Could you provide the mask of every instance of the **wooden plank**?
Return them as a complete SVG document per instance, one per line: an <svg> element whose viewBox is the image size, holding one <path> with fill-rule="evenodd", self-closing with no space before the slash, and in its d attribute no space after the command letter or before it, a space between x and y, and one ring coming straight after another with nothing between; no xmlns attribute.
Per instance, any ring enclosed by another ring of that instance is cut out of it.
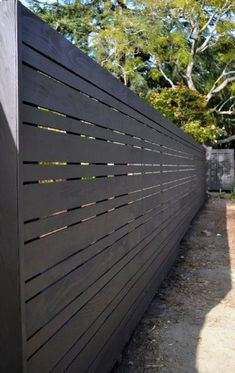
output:
<svg viewBox="0 0 235 373"><path fill-rule="evenodd" d="M125 271L123 270L104 288L92 300L92 302L82 309L70 322L64 330L62 329L46 344L47 348L43 347L29 361L29 365L31 369L38 368L44 371L51 367L46 365L56 361L56 356L60 357L66 346L57 343L62 339L68 343L69 338L71 346L73 342L71 338L75 338L75 341L79 336L77 327L75 326L77 322L83 331L86 326L85 323L91 323L91 318L95 319L102 309L108 311L108 307L104 305L104 301L108 303L111 296L111 299L116 299L116 297L123 288L126 290L128 283L135 273L144 268L143 261L145 262L157 253L166 254L163 250L156 251L156 239L151 242L151 243L146 250L140 252L131 262L131 266L126 266ZM160 243L165 238L169 239L170 234L159 233ZM100 299L102 296L103 301L95 302L95 298ZM49 363L47 358L50 354L51 360Z"/></svg>
<svg viewBox="0 0 235 373"><path fill-rule="evenodd" d="M44 316L44 322L52 317L55 308L53 300L57 298L57 310L59 310L58 304L60 304L60 308L63 309L65 304L69 304L74 296L74 286L81 293L93 283L95 283L98 278L116 263L124 256L125 257L130 249L137 244L140 239L148 234L152 231L154 226L157 234L158 227L161 231L161 223L170 218L171 216L168 208L164 210L159 210L158 215L155 214L155 219L148 221L148 224L142 225L133 231L129 233L128 238L126 235L122 240L118 240L115 245L107 247L104 246L102 251L98 255L94 255L89 261L84 262L83 266L81 266L81 262L66 276L61 276L59 281L49 284L44 284L44 289L41 289L37 296L28 302L27 308L29 316L28 319L30 324L35 325L36 330L40 328L40 324ZM179 205L178 201L171 204L171 209L173 212L177 212ZM43 312L42 302L46 302L47 306ZM189 196L184 196L184 204L189 200ZM181 196L181 204L183 203ZM91 246L90 251L93 251Z"/></svg>
<svg viewBox="0 0 235 373"><path fill-rule="evenodd" d="M117 347L120 346L120 350L124 349L125 346L138 323L141 319L146 310L155 294L157 289L162 281L166 275L169 269L174 262L178 252L176 249L176 244L174 246L166 258L162 263L160 268L154 274L149 282L145 287L143 291L137 296L134 302L128 310L122 320L118 326L114 331L112 335L105 344L104 348L93 362L91 366L92 371L98 365L99 367L97 371L101 368L103 373L110 371L115 363L119 352ZM73 362L68 367L68 371L73 373L73 370L77 369L77 365L78 359L75 358ZM108 352L105 357L106 350ZM115 337L115 343L113 343ZM109 356L109 359L106 357Z"/></svg>
<svg viewBox="0 0 235 373"><path fill-rule="evenodd" d="M127 116L121 116L122 120L110 121L110 117L105 123L102 119L95 118L95 122L92 127L91 122L83 122L77 119L50 111L47 111L25 104L23 106L23 119L25 123L38 124L70 132L79 133L81 132L89 134L91 130L93 135L97 134L93 131L102 131L103 133L108 130L118 131L126 135L125 139L129 141L132 139L132 141L145 141L150 146L157 149L159 148L159 143L164 146L172 152L188 155L191 155L192 149L176 142L164 135L160 132L150 128L141 123L139 123ZM87 102L91 102L91 99L87 98ZM112 109L110 115L113 115L114 111ZM174 145L175 147L178 150L174 150ZM84 101L85 96L82 95ZM98 137L102 137L99 133Z"/></svg>
<svg viewBox="0 0 235 373"><path fill-rule="evenodd" d="M61 211L74 208L90 203L104 200L112 197L121 195L136 191L141 190L142 175L137 176L132 176L109 178L98 178L94 180L86 180L70 181L63 183L37 184L25 185L24 188L25 221L40 217L45 217L55 212ZM151 177L151 179L148 187L153 186ZM158 179L155 184L156 185L160 184L159 183Z"/></svg>
<svg viewBox="0 0 235 373"><path fill-rule="evenodd" d="M69 285L68 294L59 294L57 313L63 312L58 319L52 303L49 301L46 309L42 312L39 311L41 302L44 302L43 298L48 299L48 293L46 290L41 298L40 294L28 302L26 307L28 318L27 328L28 332L28 336L30 336L47 324L48 320L52 320L56 318L55 323L58 327L58 320L61 320L61 315L66 323L66 315L71 314L71 309L74 310L74 302L77 309L83 306L84 299L87 300L92 298L92 296L110 280L114 274L118 272L127 261L134 257L135 253L140 251L144 244L150 240L149 236L155 235L160 230L155 231L155 227L159 226L159 222L155 223L153 219L151 221L138 227L136 232L135 230L130 232L120 240L115 242L112 246L103 249L97 257L81 266L79 268L76 272L78 276L78 282L70 282L70 276L65 278ZM114 261L115 266L111 265L107 265L107 269L102 271L103 266L101 266L101 273L98 267L100 263L98 258L106 256L110 257L105 260L106 263ZM86 277L86 273L84 271L84 266L89 269L89 263L96 272L92 274L92 278ZM49 332L47 327L43 333L39 333L39 337L33 336L34 342L30 348L34 347L34 343L39 341L45 331ZM63 279L59 283L55 283L51 291L56 294L56 288L62 286L63 289ZM80 273L87 278L87 283L80 277ZM76 291L74 293L70 293L71 287L75 287ZM117 252L117 257L112 255L116 248ZM63 311L68 305L68 309L64 313ZM73 278L74 271L70 274ZM141 242L140 234L143 235ZM80 290L79 284L82 286ZM71 303L73 307L69 307ZM49 330L52 330L50 325ZM53 330L55 327L53 324Z"/></svg>
<svg viewBox="0 0 235 373"><path fill-rule="evenodd" d="M180 232L176 232L174 236L174 240L169 240L166 247L165 247L163 259L159 263L159 259L152 264L135 286L135 294L133 288L127 299L123 299L118 306L107 318L100 329L90 339L88 343L78 356L67 366L66 371L70 372L76 372L79 364L79 371L84 372L88 370L94 373L102 369L102 372L108 372L118 355L114 355L117 351L117 344L113 344L114 337L119 342L119 346L128 341L134 327L140 319L148 304L153 297L160 283L166 274L171 264L173 263L178 251ZM96 345L97 354L91 349ZM99 344L96 343L99 338ZM91 363L92 357L95 357ZM122 339L120 342L121 336L122 332ZM88 353L89 355L89 359L87 359ZM102 349L101 344L104 344ZM144 306L142 305L144 301ZM144 284L145 286L143 291Z"/></svg>
<svg viewBox="0 0 235 373"><path fill-rule="evenodd" d="M146 296L151 288L149 284L149 278L156 278L155 289L157 288L159 277L161 280L161 273L164 267L165 261L164 255L168 254L165 249L160 258L154 259L145 272L131 288L130 294L121 300L116 309L114 309L112 313L107 315L107 319L93 337L94 342L91 337L87 344L75 358L66 368L70 372L75 372L79 363L80 372L85 372L88 368L93 371L95 365L104 357L102 349L100 347L107 337L114 326L114 321L119 326L118 322L126 319L126 315L131 313L130 309L133 313L133 306L140 298L145 299ZM91 351L91 346L95 345L99 353L96 356L98 362L93 360L91 364L89 364L95 354L95 351ZM106 372L105 366L113 360L106 357L105 362L102 368L102 372ZM129 330L129 337L131 334L130 325L126 324L127 330L122 330L124 336ZM139 318L141 318L141 307L138 311ZM97 344L97 338L100 338L100 345ZM88 350L90 353L90 358L87 360ZM170 253L173 257L173 254L170 250ZM117 328L113 329L115 333ZM80 345L80 341L78 341L78 346ZM109 338L107 343L110 343ZM116 348L113 349L116 353ZM59 368L62 365L58 364ZM133 298L136 300L133 302ZM106 343L105 346L107 348ZM113 354L111 354L112 358Z"/></svg>
<svg viewBox="0 0 235 373"><path fill-rule="evenodd" d="M80 91L85 93L91 97L95 98L109 106L114 108L137 120L141 121L144 125L143 116L131 108L116 99L112 96L104 91L98 88L94 84L90 84L88 81L81 78L76 74L64 68L50 59L47 58L43 55L27 46L28 45L23 45L23 59L27 64L44 73ZM175 140L183 143L182 139Z"/></svg>
<svg viewBox="0 0 235 373"><path fill-rule="evenodd" d="M79 222L121 206L122 206L128 203L133 203L140 199L149 198L153 195L155 195L160 192L160 186L156 186L156 187L149 189L137 191L133 193L128 194L119 196L115 198L109 199L101 202L88 205L71 210L65 210L58 214L53 215L42 219L32 221L24 225L24 240L28 241L33 239L44 235L48 233ZM188 190L192 189L192 186L187 184L191 181L186 181L176 184L174 188L178 188L178 193ZM163 203L168 195L173 192L168 189L165 193L163 192L161 196L161 200ZM187 174L188 170L181 170L182 175Z"/></svg>
<svg viewBox="0 0 235 373"><path fill-rule="evenodd" d="M131 163L136 163L149 164L153 163L158 164L160 157L160 152L149 151L122 144L92 139L75 135L60 133L33 126L24 126L23 131L23 161L47 161L68 162L77 163L81 162L98 163L127 163L127 159Z"/></svg>
<svg viewBox="0 0 235 373"><path fill-rule="evenodd" d="M19 128L21 121L20 115L21 69L21 56L20 45L21 35L18 20L20 16L18 6L16 1L4 1L0 3L0 57L1 61L0 66L0 171L1 178L0 189L0 309L0 320L1 324L0 341L0 349L1 353L0 364L0 372L23 372L23 323L21 288L21 228L22 221L21 216L20 183Z"/></svg>
<svg viewBox="0 0 235 373"><path fill-rule="evenodd" d="M26 283L26 287L25 292L26 299L28 299L39 293L48 286L54 283L69 273L75 270L78 266L87 261L93 256L97 255L103 250L117 242L120 244L123 238L125 243L125 236L129 233L141 226L143 224L151 224L151 219L156 219L159 213L162 214L161 210L157 206L154 210L147 213L137 218L128 224L122 227L116 231L93 244L84 250L76 253L65 260L59 263L48 271L43 273L39 276ZM171 208L170 204L169 195L168 198L164 195L168 193L167 192L163 194L162 198L165 203L164 210ZM184 186L182 186L178 194L178 198L185 194ZM193 189L193 185L192 187L188 189L189 191ZM172 194L172 190L170 190L168 194Z"/></svg>
<svg viewBox="0 0 235 373"><path fill-rule="evenodd" d="M87 80L118 99L134 109L145 117L145 121L149 121L149 118L151 123L159 123L166 131L175 135L182 139L196 149L201 150L200 146L193 141L190 137L182 133L178 128L171 125L168 120L162 116L142 100L135 95L112 76L93 61L56 32L52 32L50 27L42 22L39 18L35 16L25 8L23 8L24 15L22 20L23 36L25 43L42 52L43 54L48 56L53 60ZM151 121L154 117L155 122Z"/></svg>
<svg viewBox="0 0 235 373"><path fill-rule="evenodd" d="M156 130L146 128L140 123L105 105L98 101L94 100L87 96L53 79L25 66L23 68L24 83L23 90L23 98L25 102L52 110L71 117L75 119L82 120L108 128L110 127L121 132L128 133L135 135L138 137L143 138L144 130L146 130L145 137L150 141L154 139L156 143L158 139L163 139Z"/></svg>
<svg viewBox="0 0 235 373"><path fill-rule="evenodd" d="M187 165L191 166L195 163L193 157L188 157L167 153L140 148L129 146L124 146L125 144L97 140L79 136L51 131L43 128L31 126L24 126L23 133L23 158L25 162L45 161L79 163L83 162L94 163L121 163L125 164L128 158L129 164L161 164L170 164ZM161 160L162 153L162 162Z"/></svg>
<svg viewBox="0 0 235 373"><path fill-rule="evenodd" d="M126 205L122 207L83 222L83 223L73 225L66 229L63 229L53 234L47 235L40 239L25 244L24 255L25 279L28 279L44 271L74 253L84 249L89 244L104 237L111 232L119 228L124 224L149 211L160 202L161 195L157 194L147 199L139 200L134 203ZM89 231L89 235L87 235L87 231ZM77 237L79 237L79 241L77 241Z"/></svg>
<svg viewBox="0 0 235 373"><path fill-rule="evenodd" d="M49 323L39 330L30 339L29 351L37 349L41 345L52 335L59 329L59 327L72 317L73 314L93 296L97 291L97 287L102 287L102 283L104 285L111 279L113 275L112 271L108 271L105 275L100 278L98 282L90 286L89 292L84 292L67 307L55 317ZM116 267L116 271L121 268L122 262ZM125 234L121 238L125 244L126 241ZM142 244L146 243L151 238L147 237ZM98 243L93 245L93 249L97 249ZM151 217L153 218L158 214L156 213ZM119 243L117 239L113 244ZM143 224L147 223L147 220L142 222ZM132 232L132 230L128 231L127 229L127 233ZM101 248L105 247L103 244ZM111 236L115 235L116 231L115 233Z"/></svg>
<svg viewBox="0 0 235 373"><path fill-rule="evenodd" d="M59 182L44 184L30 184L24 186L24 217L25 221L41 217L45 217L56 212L74 208L90 203L133 192L141 189L154 187L162 182L169 182L175 180L179 181L185 179L185 176L175 177L174 173L164 174L140 175L105 178L99 178L92 180L75 180L63 182ZM193 177L197 174L190 170L188 178Z"/></svg>
<svg viewBox="0 0 235 373"><path fill-rule="evenodd" d="M91 164L82 165L78 164L68 164L60 165L37 163L39 164L24 164L23 169L23 176L24 182L28 182L27 183L40 180L63 179L68 179L91 178L94 176L117 175L122 175L142 173L155 173L160 171L160 165L150 165L132 164L122 165L116 164L114 165L111 163L107 165ZM179 169L179 172L187 172L187 167L186 169L183 165L182 169ZM173 167L166 166L166 170L175 170L171 168Z"/></svg>
<svg viewBox="0 0 235 373"><path fill-rule="evenodd" d="M50 216L46 218L30 222L25 224L24 233L25 241L42 236L48 233L64 227L69 226L80 221L96 216L129 203L133 203L138 200L145 198L148 198L155 194L159 193L159 185L154 188L149 190L138 191L134 193L124 195L97 203L80 207L76 209L63 211L62 213Z"/></svg>
<svg viewBox="0 0 235 373"><path fill-rule="evenodd" d="M161 141L162 145L167 144L166 136L162 136L157 129L149 128L140 123L105 105L98 101L94 100L87 96L57 81L24 65L23 70L23 98L25 102L52 110L79 120L84 120L94 124L109 128L110 124L121 132L132 131L134 126L136 127L134 131L138 134L138 137L145 138L150 141L157 143ZM173 148L180 150L188 149L182 144L175 142ZM73 105L75 101L77 105ZM143 132L145 129L145 135Z"/></svg>
<svg viewBox="0 0 235 373"><path fill-rule="evenodd" d="M122 281L123 284L123 279L120 278L120 272L118 276L118 277L120 281ZM117 286L121 286L120 285L116 279L116 282ZM99 302L100 306L103 307L102 302ZM156 250L156 248L155 248L153 252L157 251ZM110 287L110 285L108 285L106 286ZM81 312L85 312L85 310L84 310ZM89 322L89 317L87 321ZM147 251L146 254L148 257ZM134 256L137 258L139 257ZM109 297L111 295L110 293ZM95 317L95 315L92 316ZM135 268L134 266L133 269ZM108 295L107 293L106 295ZM133 254L132 255L133 257ZM93 304L93 301L92 302Z"/></svg>
<svg viewBox="0 0 235 373"><path fill-rule="evenodd" d="M105 347L114 332L123 321L123 317L136 302L141 290L147 287L157 269L157 279L165 269L169 240L176 243L196 208L201 203L203 194L203 164L204 151L187 136L139 99L113 78L26 10L22 22L24 42L24 91L24 134L23 154L24 166L25 246L24 257L25 295L27 315L27 344L28 370L35 372L65 370L78 353L79 357L69 369L85 372L88 368L95 372L105 361ZM70 164L40 166L37 161L63 162ZM36 125L59 129L67 133L51 131L35 127ZM46 107L50 111L43 111L37 107ZM91 163L88 167L80 166L85 162ZM44 179L47 183L34 183ZM86 177L96 177L90 180Z"/></svg>
<svg viewBox="0 0 235 373"><path fill-rule="evenodd" d="M124 337L127 331L126 339L128 339L133 329L129 324L135 313L133 310L132 296L134 288L133 287L126 297L122 297L121 303L118 298L119 303L113 311L102 315L103 321L100 328L97 328L97 322L92 325L84 336L74 345L63 359L54 369L67 369L72 372L77 366L79 363L79 371L83 372L83 369L90 369L93 371L90 367L94 364L91 363L92 357L97 353L96 357L99 362L104 356L104 354L108 349L111 353L109 346L114 348L113 352L117 353L117 349L115 348L113 343L114 339L120 343L119 338L117 338L116 331L121 329ZM152 289L150 300L159 283L168 269L169 261L169 254L171 254L171 264L177 253L178 243L182 235L182 228L183 224L181 224L181 229L175 231L166 244L164 250L162 249L163 257L162 262L157 257L157 262L154 263L154 268L152 273L158 274L157 278L160 280L155 282L155 288ZM141 290L144 286L145 297L151 289L145 282L142 276L136 285L136 291L133 299L144 299L141 295ZM104 352L102 350L102 340L105 341ZM105 360L107 365L110 359L108 354ZM137 309L140 318L142 314L141 309ZM148 275L151 270L145 271L145 276ZM189 218L190 215L186 215L185 220ZM87 354L90 352L89 359L87 359ZM124 332L123 323L126 327ZM95 365L98 372L97 365L97 361ZM117 354L112 355L116 358ZM99 338L99 343L96 342ZM113 341L111 343L109 339ZM107 370L101 370L105 372ZM94 350L94 345L96 346ZM97 347L99 351L97 352Z"/></svg>
<svg viewBox="0 0 235 373"><path fill-rule="evenodd" d="M58 341L57 340L59 336L58 334L53 337L55 338L49 340L45 349L43 345L40 350L29 360L29 369L32 369L33 371L39 367L39 369L50 369L55 364L60 357L60 355L65 353L65 348L71 347L64 344L57 353L54 349L53 344L57 345ZM77 314L71 321L74 325L73 325L76 329L72 328L72 324L71 327L70 335L76 343L76 337L80 337L84 333L89 322L89 318L85 316L85 311L90 313L88 314L90 317L91 310L87 307L83 310L83 309L79 312L82 323L78 322L78 318ZM66 333L69 327L70 330L70 323L66 328L62 329L61 328L61 332L63 336L66 340L70 336ZM52 366L51 367L50 363L47 358L47 354L50 350L52 352L51 359ZM94 311L92 319L96 318ZM128 291L128 283L126 288ZM110 298L110 292L108 295ZM103 303L100 303L100 307L101 305ZM72 329L73 331L71 335ZM120 284L123 285L123 283ZM44 360L47 359L47 361Z"/></svg>
<svg viewBox="0 0 235 373"><path fill-rule="evenodd" d="M154 143L152 139L152 141L148 141L143 138L138 138L133 135L127 133L128 125L125 129L125 133L120 131L120 125L116 126L112 121L109 123L109 127L101 126L101 124L97 125L87 122L74 119L67 116L59 115L54 112L50 111L46 111L29 105L23 105L23 117L24 123L31 124L39 125L51 128L59 129L73 134L80 134L104 140L108 140L135 146L140 147L145 147L149 149L155 150L159 150L159 145ZM143 136L143 128L136 131L136 124L131 132L133 132ZM159 134L158 141L163 137Z"/></svg>

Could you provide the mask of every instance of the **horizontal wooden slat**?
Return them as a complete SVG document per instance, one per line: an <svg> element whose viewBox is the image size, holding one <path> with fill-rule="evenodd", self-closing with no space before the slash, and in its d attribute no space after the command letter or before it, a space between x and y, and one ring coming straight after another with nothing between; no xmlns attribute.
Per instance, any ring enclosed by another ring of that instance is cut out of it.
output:
<svg viewBox="0 0 235 373"><path fill-rule="evenodd" d="M183 174L195 169L195 165L173 165L178 167L172 167L167 165L162 167L159 165L140 165L136 164L120 165L117 164L113 165L111 164L107 165L89 164L85 165L73 164L56 165L52 164L36 164L23 164L23 179L25 183L36 181L59 179L66 179L91 178L94 176L121 175L133 174L142 173L146 174L157 173L162 169L163 171L176 171Z"/></svg>
<svg viewBox="0 0 235 373"><path fill-rule="evenodd" d="M139 121L143 121L144 117L131 108L116 99L104 91L89 83L88 81L81 78L77 75L59 65L36 51L32 49L27 45L23 45L23 60L29 65L42 72L47 74L60 81L80 91L85 93L91 97L93 97L111 107L113 107L123 113ZM184 145L182 139L174 136L171 140L171 145L174 140Z"/></svg>
<svg viewBox="0 0 235 373"><path fill-rule="evenodd" d="M168 206L165 207L156 209L155 215L155 219L148 221L148 224L142 225L130 233L128 237L126 237L122 240L118 240L116 244L112 247L108 247L101 251L98 256L91 247L88 251L93 252L93 257L88 261L84 262L84 264L81 268L81 262L71 271L67 277L62 276L61 280L56 282L46 290L49 284L45 287L46 294L41 293L28 303L28 307L32 310L30 319L35 321L33 323L39 323L43 316L43 313L40 298L44 301L47 299L47 304L46 317L50 318L50 312L53 312L54 308L53 299L60 299L61 309L63 304L69 303L74 295L74 284L78 288L80 293L84 290L84 286L87 287L94 281L94 275L99 277L103 270L105 273L104 266L107 266L107 261L118 261L122 255L126 255L127 251L128 245L132 246L136 244L143 236L152 231L154 224L156 229L161 229L161 222L170 217L170 212ZM179 201L170 204L172 212L176 212L179 207ZM189 196L184 196L184 203L189 200ZM87 257L87 252L82 255ZM79 278L81 279L81 283L79 285ZM36 304L37 305L38 313L36 310ZM35 280L37 285L37 277ZM83 281L86 277L87 281ZM50 303L52 307L50 311ZM182 196L181 198L181 204L182 202Z"/></svg>
<svg viewBox="0 0 235 373"><path fill-rule="evenodd" d="M62 260L73 253L81 250L92 242L97 240L115 230L124 224L143 214L157 205L161 200L161 195L157 194L147 199L137 201L136 203L130 204L114 210L79 224L72 225L67 229L63 229L57 232L26 244L24 253L25 271L25 278L28 279L42 272L56 263ZM79 237L79 245L76 245L77 237ZM87 235L87 231L89 231L89 235Z"/></svg>
<svg viewBox="0 0 235 373"><path fill-rule="evenodd" d="M79 222L108 211L114 208L124 205L128 203L133 203L140 199L149 198L153 195L160 193L160 185L150 189L142 190L103 201L75 209L71 210L65 210L58 214L53 215L46 218L41 219L30 222L25 224L24 231L24 240L28 241L46 234L56 230ZM190 180L183 181L181 183L177 183L173 187L170 183L170 187L174 189L174 193L178 195L178 193L190 190L191 186L189 186ZM161 194L161 202L164 203L169 194L173 193L167 189L166 192ZM182 171L182 176L189 171ZM164 186L162 191L164 192Z"/></svg>
<svg viewBox="0 0 235 373"><path fill-rule="evenodd" d="M78 180L45 184L40 184L24 185L24 204L25 206L24 215L25 220L29 220L49 215L55 212L78 207L85 204L106 199L146 188L150 188L162 183L178 180L180 182L187 178L196 176L196 172L190 170L187 177L182 175L174 175L174 173L147 175L124 176L107 178L99 178L92 180Z"/></svg>
<svg viewBox="0 0 235 373"><path fill-rule="evenodd" d="M20 131L20 158L23 163L21 176L23 199L19 203L23 208L24 234L24 243L21 268L24 287L22 291L25 319L26 345L26 368L29 373L54 372L66 371L84 373L107 373L124 343L130 335L165 272L176 256L178 244L195 213L203 202L205 190L205 152L203 148L74 46L27 10L21 6L22 48L22 125Z"/></svg>
<svg viewBox="0 0 235 373"><path fill-rule="evenodd" d="M163 145L167 145L167 141L165 144L165 136L161 135L159 131L149 128L143 128L143 125L124 115L117 111L115 111L105 105L86 96L73 89L58 82L24 65L23 71L24 75L23 84L24 82L23 99L27 102L39 106L82 120L104 126L108 128L111 121L116 129L122 132L126 132L130 128L133 132L133 127L137 127L134 131L140 130L137 133L139 137L143 137L143 130L145 129L145 138L150 141L158 142ZM175 142L173 148L180 150L184 150L185 146L179 143ZM72 104L76 101L76 105Z"/></svg>
<svg viewBox="0 0 235 373"><path fill-rule="evenodd" d="M123 143L123 144L141 147L145 147L157 151L161 150L159 144L154 143L141 138L134 137L134 135L126 133L127 131L127 127L124 132L120 132L120 125L115 127L115 122L113 126L112 120L109 123L109 127L107 128L104 126L92 124L91 123L74 119L67 116L59 115L51 111L47 111L28 105L23 105L23 119L24 123L39 125L53 129L64 131L74 134L80 134L95 138ZM136 132L136 125L132 132L136 133L143 136L143 129ZM189 156L189 153L177 153L187 156ZM158 140L159 141L162 137L160 134Z"/></svg>
<svg viewBox="0 0 235 373"><path fill-rule="evenodd" d="M138 324L156 292L156 290L161 282L164 278L167 272L176 259L178 251L176 243L174 244L164 260L159 265L158 258L151 264L157 266L158 266L148 283L144 283L143 279L142 277L136 285L140 291L140 293L136 296L134 301L128 309L121 321L113 332L110 338L106 341L102 350L100 348L100 353L93 361L90 365L90 369L94 370L97 369L97 365L101 366L103 370L109 372L113 367L117 359L118 353L120 349L118 351L118 346L123 350L127 343L132 332ZM64 358L61 363L58 364L53 371L54 373L58 369L63 369L63 366L66 366L66 370L70 372L76 372L79 353L74 352L73 349ZM88 342L92 342L93 338L95 339L100 337L100 333L95 333L97 334L89 340L89 336L86 335ZM105 327L100 330L106 334L109 327L109 323L105 323ZM86 355L87 351L86 349L83 356L79 355L83 360ZM113 318L119 311L118 308L115 313L112 314ZM68 358L68 355L71 355L75 357L71 357ZM141 287L145 284L145 288ZM81 343L79 340L78 345ZM112 319L109 318L112 323ZM108 355L109 359L106 359ZM148 269L145 273L147 274Z"/></svg>
<svg viewBox="0 0 235 373"><path fill-rule="evenodd" d="M100 328L97 328L95 334L90 333L90 339L86 338L88 341L84 348L79 351L80 341L69 351L69 356L65 356L61 364L60 363L56 366L54 371L61 369L66 365L66 371L70 372L76 372L78 366L81 373L87 371L87 365L90 372L95 373L97 368L101 366L105 369L113 358L117 352L116 344L113 343L114 339L120 343L121 337L123 342L127 341L127 335L131 332L136 322L135 317L138 313L137 321L143 313L142 307L139 306L147 296L151 299L154 296L156 287L164 276L177 253L179 242L182 237L182 234L183 228L174 232L164 247L162 258L157 258L157 262L152 262L153 266L150 264L147 271L137 281L127 296L121 300L115 309L107 315ZM185 223L192 214L188 213L182 223ZM151 284L151 279L155 279L155 289ZM108 354L109 359L104 359L104 354ZM71 359L71 355L75 355L75 359ZM145 284L145 292L142 291ZM134 325L132 319L134 316ZM155 273L153 268L155 265ZM157 272L157 277L154 276ZM136 306L138 303L138 309ZM136 313L134 312L136 308ZM68 366L69 359L70 361Z"/></svg>
<svg viewBox="0 0 235 373"><path fill-rule="evenodd" d="M105 248L110 247L116 242L122 243L120 242L128 234L142 225L142 224L151 223L151 219L156 219L159 214L161 214L161 210L158 207L153 210L155 211L150 211L144 215L141 216L107 236L88 247L84 250L76 253L65 260L59 263L48 271L44 272L30 281L26 283L25 295L27 300L50 285L74 270L80 265L101 252ZM170 204L170 200L164 198L165 204L164 208L169 210ZM178 193L178 198L185 193L182 185L182 190ZM171 190L168 191L171 193Z"/></svg>
<svg viewBox="0 0 235 373"><path fill-rule="evenodd" d="M132 263L132 272L130 272L130 267L126 266L125 272L123 271L118 274L112 282L107 285L101 292L97 294L98 300L100 296L104 297L106 303L110 300L106 298L111 296L115 300L115 292L122 290L122 286L126 283L128 283L128 278L130 279L136 271L145 266L141 265L143 256L144 254L145 262L153 255L157 253L156 248L156 240L153 240L146 250L143 252L142 250L133 260L137 264ZM90 308L84 308L73 318L65 330L62 329L55 337L48 342L47 348L42 348L38 353L39 358L41 362L37 361L36 367L41 366L37 364L43 364L41 368L47 369L45 364L49 363L47 358L45 354L50 354L50 348L48 345L55 343L56 339L59 341L62 338L67 340L71 338L71 331L73 330L74 338L78 338L77 329L74 323L78 322L83 331L85 327L85 321L87 318L82 323L81 321L85 315L90 314L94 314L93 307L103 307L103 302L99 302L96 306L95 297L91 303ZM56 351L55 355L59 356L64 348L64 345L60 345L54 346L51 351ZM171 236L164 233L159 232L158 236L160 240L160 243ZM170 231L174 226L173 230L174 232L175 226L174 221L166 226L170 227ZM108 290L112 285L112 296ZM67 333L62 337L61 333ZM34 361L34 356L31 360L29 361ZM68 328L70 329L70 333L68 333ZM35 359L37 359L37 355L35 355ZM176 219L176 222L181 220ZM50 355L52 359L54 358ZM96 312L98 311L96 308ZM61 349L60 351L57 349Z"/></svg>
<svg viewBox="0 0 235 373"><path fill-rule="evenodd" d="M159 163L161 156L159 152L148 151L143 149L138 149L131 146L127 146L114 143L110 143L105 141L95 140L74 135L59 133L36 127L28 126L24 126L23 135L23 161L46 161L69 162L80 163L78 162L103 163L126 163L128 158L129 163L142 163L146 164L151 163Z"/></svg>
<svg viewBox="0 0 235 373"><path fill-rule="evenodd" d="M200 147L188 136L184 134L176 127L172 127L168 120L167 120L129 90L88 57L72 45L58 34L52 32L51 28L25 9L23 11L22 28L23 40L28 44L50 57L52 60L56 60L61 65L72 71L83 78L97 86L115 98L133 108L137 113L141 113L145 118L145 121L149 122L153 125L158 122L161 125L163 130L173 134L200 151ZM155 121L154 123L151 119Z"/></svg>

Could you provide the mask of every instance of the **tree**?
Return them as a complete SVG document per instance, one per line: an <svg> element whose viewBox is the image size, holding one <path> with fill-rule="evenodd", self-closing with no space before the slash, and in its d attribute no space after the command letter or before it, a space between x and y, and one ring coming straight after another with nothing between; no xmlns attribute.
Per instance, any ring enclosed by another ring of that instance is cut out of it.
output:
<svg viewBox="0 0 235 373"><path fill-rule="evenodd" d="M179 127L192 136L193 138L201 143L214 143L218 137L222 135L225 131L225 129L218 126L214 117L210 111L206 107L206 97L200 93L187 87L184 85L177 85L173 88L163 88L160 92L152 90L147 96L147 101L154 107L167 117Z"/></svg>
<svg viewBox="0 0 235 373"><path fill-rule="evenodd" d="M184 86L204 97L204 111L214 117L221 128L225 127L228 133L232 134L235 108L235 61L234 48L235 44L234 29L235 24L234 19L235 4L233 0L132 0L120 1L76 0L57 2L50 4L42 4L35 0L31 0L31 7L35 12L63 34L121 80L127 86L143 97L149 97L151 90L160 92L165 88L169 88L169 93L173 95L173 90Z"/></svg>

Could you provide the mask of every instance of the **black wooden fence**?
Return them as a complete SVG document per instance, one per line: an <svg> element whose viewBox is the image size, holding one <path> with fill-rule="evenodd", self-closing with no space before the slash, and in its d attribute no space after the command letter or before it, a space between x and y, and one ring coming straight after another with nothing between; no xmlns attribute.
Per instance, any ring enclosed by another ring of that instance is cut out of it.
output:
<svg viewBox="0 0 235 373"><path fill-rule="evenodd" d="M15 1L3 1L0 5L0 121L0 285L1 303L0 372L7 372L93 372L104 373L109 371L154 294L158 285L177 255L177 248L192 219L204 201L205 189L205 150L134 94L117 80L50 27Z"/></svg>

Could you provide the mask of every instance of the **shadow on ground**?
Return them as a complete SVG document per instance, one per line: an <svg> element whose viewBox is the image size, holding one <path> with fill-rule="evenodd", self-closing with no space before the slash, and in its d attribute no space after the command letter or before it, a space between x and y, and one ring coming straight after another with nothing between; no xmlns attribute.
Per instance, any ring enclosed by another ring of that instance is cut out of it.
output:
<svg viewBox="0 0 235 373"><path fill-rule="evenodd" d="M235 256L235 203L225 199L211 197L192 224L191 228L182 242L179 258L159 290L125 350L122 357L122 361L116 364L112 373L151 373L155 372L168 373L220 373L235 372L235 346L234 342L235 328L235 297L232 288L234 284Z"/></svg>

